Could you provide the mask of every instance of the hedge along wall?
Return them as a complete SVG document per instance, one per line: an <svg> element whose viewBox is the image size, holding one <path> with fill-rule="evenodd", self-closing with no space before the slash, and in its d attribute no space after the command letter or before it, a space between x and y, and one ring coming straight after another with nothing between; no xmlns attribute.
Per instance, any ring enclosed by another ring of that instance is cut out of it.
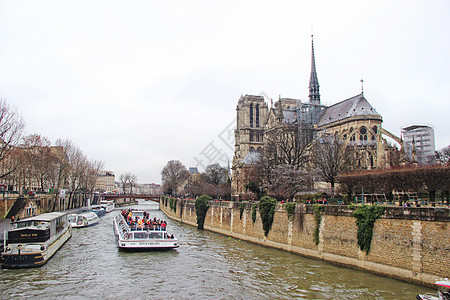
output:
<svg viewBox="0 0 450 300"><path fill-rule="evenodd" d="M432 286L437 278L449 277L450 263L450 210L439 208L415 208L385 207L383 215L374 223L372 243L369 252L361 251L358 245L356 219L353 215L354 209L347 206L324 206L321 210L321 221L319 227L319 244L314 243L314 234L317 224L312 205L297 204L294 215L291 219L282 205L278 204L275 212L273 225L267 236L265 236L259 211L253 224L252 217L252 203L246 203L241 217L241 202L210 202L204 225L204 229L267 246L281 249L302 255L415 283ZM161 203L160 208L170 218L195 226L196 220L194 201L178 200L176 212Z"/></svg>

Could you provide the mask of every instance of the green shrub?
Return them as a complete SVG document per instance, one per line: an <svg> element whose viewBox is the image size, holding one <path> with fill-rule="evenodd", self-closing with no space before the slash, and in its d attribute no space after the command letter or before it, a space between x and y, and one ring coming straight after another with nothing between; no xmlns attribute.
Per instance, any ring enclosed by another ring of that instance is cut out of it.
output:
<svg viewBox="0 0 450 300"><path fill-rule="evenodd" d="M295 206L296 206L295 202L289 202L284 204L284 207L287 213L289 220L293 221L292 220L295 212Z"/></svg>
<svg viewBox="0 0 450 300"><path fill-rule="evenodd" d="M197 221L198 229L203 229L204 227L204 223L207 211L209 207L209 202L213 199L209 196L205 195L201 195L196 199L195 204L195 208L197 217Z"/></svg>
<svg viewBox="0 0 450 300"><path fill-rule="evenodd" d="M242 219L242 216L245 209L246 203L242 202L240 205L240 219Z"/></svg>
<svg viewBox="0 0 450 300"><path fill-rule="evenodd" d="M161 199L163 206L167 206L167 197L164 195L162 195L160 199Z"/></svg>
<svg viewBox="0 0 450 300"><path fill-rule="evenodd" d="M274 215L277 202L275 199L268 196L263 196L265 197L262 197L259 203L259 209L264 231L265 236L267 236L272 226L273 221L273 217Z"/></svg>
<svg viewBox="0 0 450 300"><path fill-rule="evenodd" d="M257 202L256 204L255 202L252 206L252 222L254 223L256 222L256 218L257 214L256 213L258 206Z"/></svg>
<svg viewBox="0 0 450 300"><path fill-rule="evenodd" d="M384 207L376 205L361 205L354 211L353 215L356 219L356 224L358 228L357 238L360 249L368 254L370 249L373 233L373 229L375 221L380 218L384 211Z"/></svg>
<svg viewBox="0 0 450 300"><path fill-rule="evenodd" d="M314 241L316 245L318 245L320 241L319 237L320 231L320 226L322 215L321 216L321 211L323 207L323 205L315 204L313 206L313 212L315 219L316 225L315 230L313 236L313 241Z"/></svg>
<svg viewBox="0 0 450 300"><path fill-rule="evenodd" d="M170 198L169 201L169 205L170 209L176 213L177 201L177 199L175 198Z"/></svg>

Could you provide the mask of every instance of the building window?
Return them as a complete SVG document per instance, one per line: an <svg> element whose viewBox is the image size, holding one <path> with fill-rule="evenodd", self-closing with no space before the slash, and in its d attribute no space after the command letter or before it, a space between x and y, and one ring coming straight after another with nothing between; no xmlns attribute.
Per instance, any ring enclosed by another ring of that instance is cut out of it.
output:
<svg viewBox="0 0 450 300"><path fill-rule="evenodd" d="M256 107L256 127L259 127L259 104L257 104Z"/></svg>
<svg viewBox="0 0 450 300"><path fill-rule="evenodd" d="M254 137L252 132L251 131L249 139L251 143L252 142L253 142Z"/></svg>
<svg viewBox="0 0 450 300"><path fill-rule="evenodd" d="M253 127L253 105L251 102L250 107L250 127Z"/></svg>
<svg viewBox="0 0 450 300"><path fill-rule="evenodd" d="M367 130L364 126L360 128L360 141L363 143L367 142L368 139L367 134Z"/></svg>
<svg viewBox="0 0 450 300"><path fill-rule="evenodd" d="M374 133L377 134L378 129L377 126L375 126L372 128Z"/></svg>

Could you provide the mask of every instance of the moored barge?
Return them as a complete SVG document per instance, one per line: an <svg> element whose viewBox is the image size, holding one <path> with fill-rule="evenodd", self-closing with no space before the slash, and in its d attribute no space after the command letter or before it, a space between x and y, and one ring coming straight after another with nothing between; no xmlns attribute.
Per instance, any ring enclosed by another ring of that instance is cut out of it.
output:
<svg viewBox="0 0 450 300"><path fill-rule="evenodd" d="M18 221L13 224L13 228L8 230L5 234L4 248L0 258L0 263L2 268L25 268L38 267L44 265L56 252L72 235L72 231L68 221L67 213L55 212L43 214Z"/></svg>

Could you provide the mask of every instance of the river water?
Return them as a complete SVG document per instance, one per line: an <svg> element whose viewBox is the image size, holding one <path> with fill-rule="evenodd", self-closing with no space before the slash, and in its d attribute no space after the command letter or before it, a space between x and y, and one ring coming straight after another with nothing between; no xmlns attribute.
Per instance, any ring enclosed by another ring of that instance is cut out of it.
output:
<svg viewBox="0 0 450 300"><path fill-rule="evenodd" d="M340 267L324 262L310 259L279 250L268 248L207 231L200 231L194 227L168 219L158 208L158 204L153 202L142 202L134 208L140 208L150 211L151 215L168 221L168 233L173 233L180 241L180 248L162 252L144 252L130 253L117 251L112 225L113 217L120 212L115 211L104 216L97 225L86 228L74 228L72 237L55 255L47 264L40 268L12 270L0 269L0 299L18 298L49 299L246 299L412 299L419 293L434 292L427 288L355 270Z"/></svg>

